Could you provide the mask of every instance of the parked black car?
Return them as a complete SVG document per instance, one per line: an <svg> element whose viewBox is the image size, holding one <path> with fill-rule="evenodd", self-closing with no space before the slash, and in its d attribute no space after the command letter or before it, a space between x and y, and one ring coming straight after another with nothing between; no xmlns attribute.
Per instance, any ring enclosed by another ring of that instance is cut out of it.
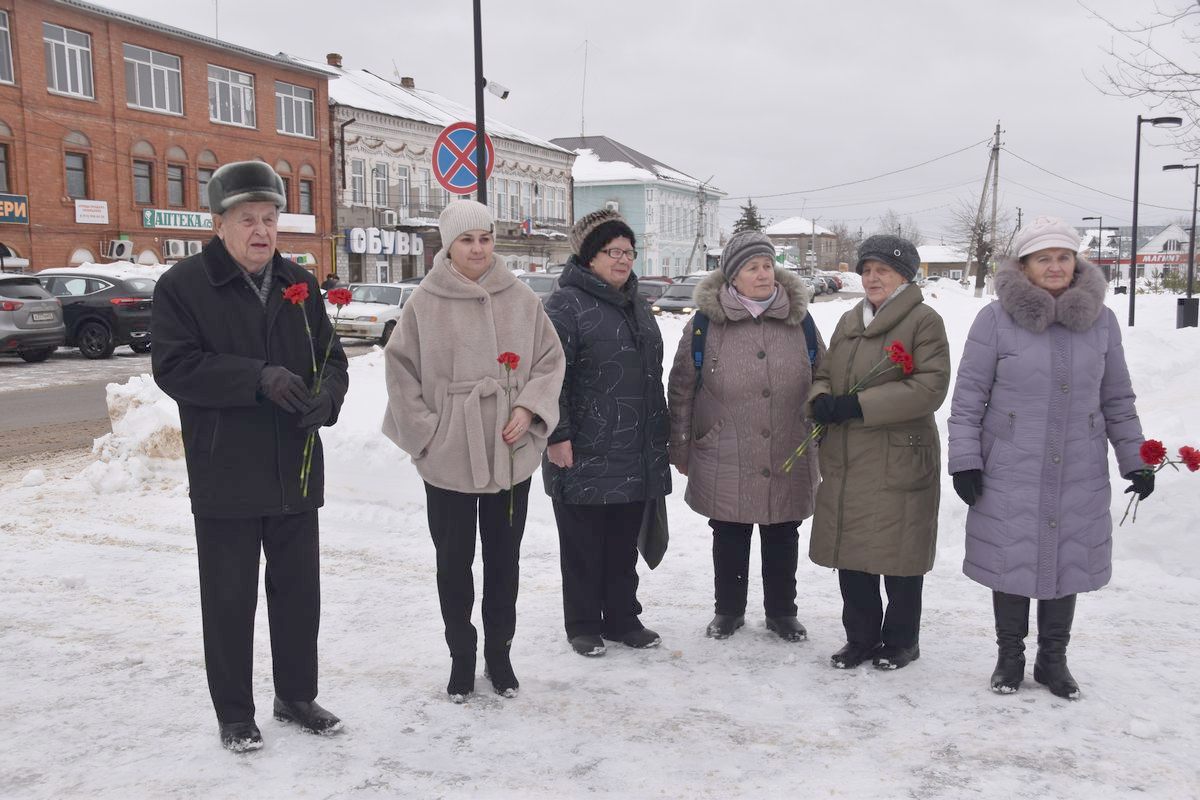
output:
<svg viewBox="0 0 1200 800"><path fill-rule="evenodd" d="M696 287L693 283L681 283L677 282L668 287L665 292L652 303L652 310L653 314L668 313L675 313L692 314L696 309L693 293Z"/></svg>
<svg viewBox="0 0 1200 800"><path fill-rule="evenodd" d="M46 292L37 278L31 275L0 275L0 353L16 353L27 362L42 362L58 347L65 343L65 330L63 322L63 311L59 301Z"/></svg>
<svg viewBox="0 0 1200 800"><path fill-rule="evenodd" d="M109 358L117 346L129 345L135 353L148 353L151 347L150 332L152 301L155 282L152 278L125 274L118 271L91 271L80 268L45 269L36 275L49 293L62 303L67 346L76 346L87 359Z"/></svg>
<svg viewBox="0 0 1200 800"><path fill-rule="evenodd" d="M639 280L637 292L640 296L652 304L672 285L665 282L649 280Z"/></svg>

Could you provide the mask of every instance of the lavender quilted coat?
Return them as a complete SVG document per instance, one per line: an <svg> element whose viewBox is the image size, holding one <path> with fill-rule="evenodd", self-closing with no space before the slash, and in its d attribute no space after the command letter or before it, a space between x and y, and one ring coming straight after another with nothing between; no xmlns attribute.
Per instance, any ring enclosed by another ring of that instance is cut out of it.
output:
<svg viewBox="0 0 1200 800"><path fill-rule="evenodd" d="M1108 442L1114 446L1121 475L1141 467L1138 451L1143 439L1121 341L1121 331L1114 313L1103 304L1106 285L1100 269L1079 259L1073 284L1057 298L1030 283L1016 261L1001 266L996 279L998 299L980 312L972 326L958 371L949 421L949 471L983 469L983 493L968 513L963 573L991 589L1038 599L1051 599L1100 588L1110 580L1112 535Z"/></svg>

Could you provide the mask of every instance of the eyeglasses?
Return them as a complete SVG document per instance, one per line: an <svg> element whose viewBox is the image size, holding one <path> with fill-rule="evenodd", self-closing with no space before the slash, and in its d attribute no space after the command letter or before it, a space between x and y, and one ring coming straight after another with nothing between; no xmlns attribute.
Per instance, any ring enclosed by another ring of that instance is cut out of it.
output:
<svg viewBox="0 0 1200 800"><path fill-rule="evenodd" d="M615 248L602 251L613 260L620 260L623 256L627 258L631 261L636 260L638 253L636 249L623 250L618 248Z"/></svg>

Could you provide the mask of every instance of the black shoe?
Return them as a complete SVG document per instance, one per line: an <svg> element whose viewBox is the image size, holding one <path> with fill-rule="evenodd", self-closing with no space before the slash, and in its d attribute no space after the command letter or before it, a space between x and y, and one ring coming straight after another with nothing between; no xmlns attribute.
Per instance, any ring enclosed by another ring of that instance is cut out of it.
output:
<svg viewBox="0 0 1200 800"><path fill-rule="evenodd" d="M341 730L342 724L340 719L326 710L315 702L301 701L288 701L275 697L273 710L275 719L284 722L293 722L299 725L305 731L320 735L328 735Z"/></svg>
<svg viewBox="0 0 1200 800"><path fill-rule="evenodd" d="M646 628L640 628L630 631L615 639L620 642L629 647L637 649L646 649L658 646L661 642L661 637L653 630Z"/></svg>
<svg viewBox="0 0 1200 800"><path fill-rule="evenodd" d="M1000 694L1009 694L1018 691L1023 680L1026 663L1024 653L1024 641L1028 633L1029 606L1030 598L1001 592L993 592L993 602L998 651L998 660L990 680L990 690Z"/></svg>
<svg viewBox="0 0 1200 800"><path fill-rule="evenodd" d="M920 658L919 644L915 644L909 647L900 647L890 646L885 644L877 651L872 659L872 663L876 668L884 670L897 670Z"/></svg>
<svg viewBox="0 0 1200 800"><path fill-rule="evenodd" d="M591 636L586 634L572 637L569 638L569 642L573 650L580 655L588 657L594 657L603 656L606 652L606 647L601 636L592 634Z"/></svg>
<svg viewBox="0 0 1200 800"><path fill-rule="evenodd" d="M258 750L263 747L263 740L259 729L254 720L242 722L219 723L219 733L222 746L229 751L236 753L243 753Z"/></svg>
<svg viewBox="0 0 1200 800"><path fill-rule="evenodd" d="M744 615L732 615L716 614L706 629L706 637L722 640L732 636L736 630L744 625Z"/></svg>
<svg viewBox="0 0 1200 800"><path fill-rule="evenodd" d="M474 692L474 686L476 659L475 652L458 656L452 656L452 665L451 674L446 690L450 700L457 704L464 703L469 695Z"/></svg>
<svg viewBox="0 0 1200 800"><path fill-rule="evenodd" d="M880 648L880 644L868 645L853 643L848 643L830 657L831 667L838 669L852 669L871 659Z"/></svg>
<svg viewBox="0 0 1200 800"><path fill-rule="evenodd" d="M1077 700L1081 697L1079 686L1068 669L1065 656L1056 661L1047 661L1039 651L1034 667L1034 679L1039 683L1047 686L1053 694L1064 699Z"/></svg>
<svg viewBox="0 0 1200 800"><path fill-rule="evenodd" d="M1010 694L1018 691L1024 678L1024 672L1026 663L1023 655L1013 658L1009 657L1002 653L998 658L996 666L991 676L990 683L991 690L999 694Z"/></svg>
<svg viewBox="0 0 1200 800"><path fill-rule="evenodd" d="M807 631L795 616L766 617L766 628L770 631L774 632L782 639L789 642L799 642L807 639Z"/></svg>
<svg viewBox="0 0 1200 800"><path fill-rule="evenodd" d="M1052 600L1039 600L1038 605L1038 650L1034 667L1034 680L1047 686L1054 695L1067 699L1075 700L1080 698L1080 690L1067 665L1066 650L1070 639L1076 600L1075 594Z"/></svg>
<svg viewBox="0 0 1200 800"><path fill-rule="evenodd" d="M489 678L496 693L507 698L512 698L518 696L519 682L512 668L508 649L500 650L490 652L485 649L485 677Z"/></svg>

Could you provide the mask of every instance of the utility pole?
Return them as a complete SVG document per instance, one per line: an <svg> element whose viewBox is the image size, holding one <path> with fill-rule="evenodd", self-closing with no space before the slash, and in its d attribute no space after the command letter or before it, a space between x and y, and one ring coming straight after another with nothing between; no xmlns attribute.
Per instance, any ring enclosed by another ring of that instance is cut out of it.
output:
<svg viewBox="0 0 1200 800"><path fill-rule="evenodd" d="M1022 226L1022 207L1016 207L1017 215L1017 230L1020 230Z"/></svg>
<svg viewBox="0 0 1200 800"><path fill-rule="evenodd" d="M581 99L580 126L580 138L585 138L585 108L586 86L588 48L588 40L585 39L584 46L583 79L582 78Z"/></svg>
<svg viewBox="0 0 1200 800"><path fill-rule="evenodd" d="M476 192L478 202L486 206L488 202L486 177L487 173L487 160L484 106L484 90L487 82L484 77L482 62L481 0L474 0L473 6L474 26L475 86L476 118L475 160L477 183Z"/></svg>
<svg viewBox="0 0 1200 800"><path fill-rule="evenodd" d="M688 273L692 272L694 259L697 250L703 241L703 234L705 223L706 181L700 185L698 192L698 210L696 236L694 240L692 249L689 255L688 264Z"/></svg>
<svg viewBox="0 0 1200 800"><path fill-rule="evenodd" d="M976 238L982 243L982 238L986 232L982 230L984 209L988 193L988 184L992 177L995 162L998 157L1000 125L997 123L984 180L977 212L971 223L971 233L967 257L967 270L969 271L971 261L975 255ZM978 263L975 285L975 297L982 297L988 264Z"/></svg>
<svg viewBox="0 0 1200 800"><path fill-rule="evenodd" d="M997 258L997 211L998 189L999 159L999 149L1000 143L999 139L1001 131L999 122L997 122L993 149L994 155L993 159L992 198L990 264L994 265Z"/></svg>

